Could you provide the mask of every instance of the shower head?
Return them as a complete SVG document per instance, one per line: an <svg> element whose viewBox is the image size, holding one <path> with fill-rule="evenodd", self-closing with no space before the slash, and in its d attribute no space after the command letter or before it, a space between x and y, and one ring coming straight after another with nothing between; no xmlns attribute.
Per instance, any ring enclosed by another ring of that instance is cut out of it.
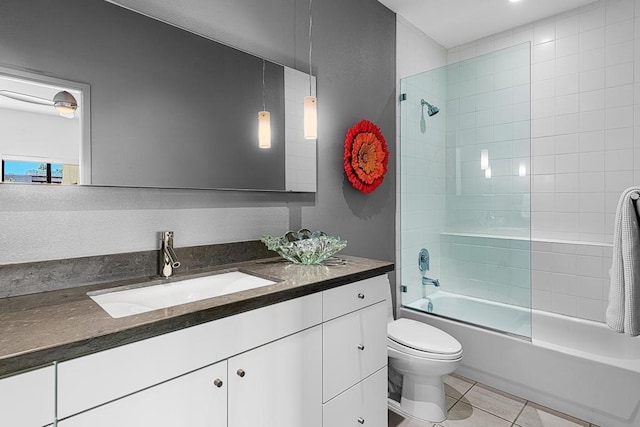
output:
<svg viewBox="0 0 640 427"><path fill-rule="evenodd" d="M438 113L439 112L439 108L436 106L430 104L423 99L421 99L421 106L423 107L426 105L428 108L428 112L427 110L428 116L432 116Z"/></svg>

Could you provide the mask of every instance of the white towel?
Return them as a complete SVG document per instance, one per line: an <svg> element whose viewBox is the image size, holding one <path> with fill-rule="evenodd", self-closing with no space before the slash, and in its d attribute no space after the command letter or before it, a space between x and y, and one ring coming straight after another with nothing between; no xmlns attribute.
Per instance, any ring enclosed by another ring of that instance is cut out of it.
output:
<svg viewBox="0 0 640 427"><path fill-rule="evenodd" d="M612 330L632 336L640 336L640 227L638 217L639 213L640 201L634 199L636 194L640 193L640 187L631 187L624 191L619 200L616 213L614 229L613 252L612 265L610 271L611 282L609 296L609 302L606 312L606 323Z"/></svg>

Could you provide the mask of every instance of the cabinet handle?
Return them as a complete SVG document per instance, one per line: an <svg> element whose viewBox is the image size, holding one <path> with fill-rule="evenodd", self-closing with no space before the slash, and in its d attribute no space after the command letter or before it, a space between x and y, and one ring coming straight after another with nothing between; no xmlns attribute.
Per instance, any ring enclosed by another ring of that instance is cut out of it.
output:
<svg viewBox="0 0 640 427"><path fill-rule="evenodd" d="M365 297L366 296L362 293L358 293L357 297L360 299L364 299Z"/></svg>
<svg viewBox="0 0 640 427"><path fill-rule="evenodd" d="M219 388L222 387L223 383L223 382L220 378L214 380L214 385Z"/></svg>
<svg viewBox="0 0 640 427"><path fill-rule="evenodd" d="M362 424L366 423L365 422L364 418L360 417L357 419L358 423Z"/></svg>
<svg viewBox="0 0 640 427"><path fill-rule="evenodd" d="M362 344L359 344L358 347L359 350L364 350L365 348L366 347Z"/></svg>
<svg viewBox="0 0 640 427"><path fill-rule="evenodd" d="M244 377L246 373L245 372L244 370L240 369L237 370L237 375L241 377Z"/></svg>

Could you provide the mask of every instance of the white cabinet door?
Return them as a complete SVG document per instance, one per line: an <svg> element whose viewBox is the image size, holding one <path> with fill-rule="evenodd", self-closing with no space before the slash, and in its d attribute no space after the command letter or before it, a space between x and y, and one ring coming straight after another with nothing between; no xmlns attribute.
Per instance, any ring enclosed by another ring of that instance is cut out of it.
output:
<svg viewBox="0 0 640 427"><path fill-rule="evenodd" d="M387 427L388 418L387 409L387 368L385 367L375 373L328 402L323 406L324 427L357 427L361 426L370 427Z"/></svg>
<svg viewBox="0 0 640 427"><path fill-rule="evenodd" d="M0 426L23 427L38 427L53 424L55 417L54 407L55 403L55 369L52 365L47 367L5 378L0 380Z"/></svg>
<svg viewBox="0 0 640 427"><path fill-rule="evenodd" d="M193 427L227 427L227 362L223 361L122 398L58 422L58 427L139 427L143 426L164 427L186 426Z"/></svg>
<svg viewBox="0 0 640 427"><path fill-rule="evenodd" d="M320 325L228 359L229 398L228 403L228 421L230 427L322 427L322 329Z"/></svg>
<svg viewBox="0 0 640 427"><path fill-rule="evenodd" d="M324 374L323 391L323 402L327 401L381 368L387 364L386 305L384 301L324 323L323 328L323 370Z"/></svg>
<svg viewBox="0 0 640 427"><path fill-rule="evenodd" d="M187 373L321 323L322 319L322 296L317 293L260 308L176 331L64 362L58 363L58 418L65 418Z"/></svg>

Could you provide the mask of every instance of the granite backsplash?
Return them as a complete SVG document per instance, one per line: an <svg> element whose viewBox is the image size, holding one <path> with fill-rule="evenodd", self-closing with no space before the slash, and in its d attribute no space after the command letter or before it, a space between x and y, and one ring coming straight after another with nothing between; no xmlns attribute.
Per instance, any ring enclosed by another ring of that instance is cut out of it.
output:
<svg viewBox="0 0 640 427"><path fill-rule="evenodd" d="M158 276L160 250L146 251L36 262L0 265L0 298L3 298L115 281ZM278 256L273 252L269 251L261 241L249 241L198 246L174 248L181 265L175 273L182 273L215 266Z"/></svg>

